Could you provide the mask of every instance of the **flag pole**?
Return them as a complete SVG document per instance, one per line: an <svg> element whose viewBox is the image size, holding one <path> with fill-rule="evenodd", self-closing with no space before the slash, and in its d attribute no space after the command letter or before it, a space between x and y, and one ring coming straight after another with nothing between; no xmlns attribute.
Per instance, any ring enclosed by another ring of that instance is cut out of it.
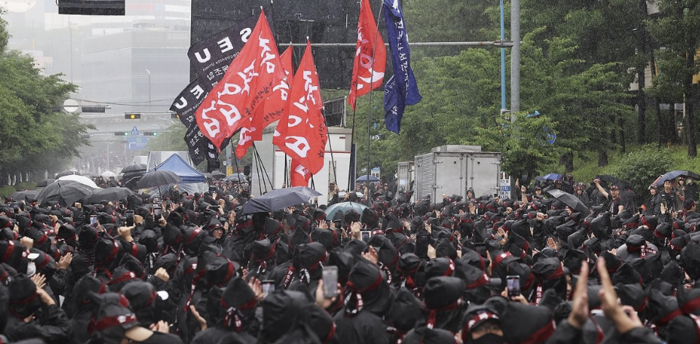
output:
<svg viewBox="0 0 700 344"><path fill-rule="evenodd" d="M368 182L371 169L370 168L370 148L371 138L370 131L371 125L370 123L371 119L372 101L373 91L369 91L369 102L367 118L367 169L366 173ZM374 45L372 53L372 63L370 67L373 72L373 66L374 66L376 50L377 42L377 38L379 35L379 22L382 11L384 6L383 1L378 12L376 21L375 22L377 28L375 34ZM374 81L374 73L372 73L370 77L370 88ZM367 194L368 205L370 205L370 198Z"/></svg>
<svg viewBox="0 0 700 344"><path fill-rule="evenodd" d="M351 170L355 167L356 169L357 163L356 150L352 148L354 148L354 144L351 144L351 156L355 156L354 163L355 166L351 166L354 164L350 164L348 174L348 185L347 192L351 192L351 188L354 184L354 178L352 178L353 174ZM355 102L352 107L353 109L352 122L351 137L352 141L356 141L355 136L355 128L356 110L357 96ZM355 94L357 94L359 83L356 83L355 88Z"/></svg>

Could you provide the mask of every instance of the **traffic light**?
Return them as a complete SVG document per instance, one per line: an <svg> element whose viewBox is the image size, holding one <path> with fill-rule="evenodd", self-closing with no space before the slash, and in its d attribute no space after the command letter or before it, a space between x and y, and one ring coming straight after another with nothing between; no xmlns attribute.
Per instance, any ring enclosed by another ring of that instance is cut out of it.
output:
<svg viewBox="0 0 700 344"><path fill-rule="evenodd" d="M156 132L147 131L142 133L143 136L157 136L158 133Z"/></svg>
<svg viewBox="0 0 700 344"><path fill-rule="evenodd" d="M139 113L125 113L125 119L139 119L141 118L141 114Z"/></svg>
<svg viewBox="0 0 700 344"><path fill-rule="evenodd" d="M128 136L129 134L129 132L124 131L122 132L114 132L114 135L117 136Z"/></svg>

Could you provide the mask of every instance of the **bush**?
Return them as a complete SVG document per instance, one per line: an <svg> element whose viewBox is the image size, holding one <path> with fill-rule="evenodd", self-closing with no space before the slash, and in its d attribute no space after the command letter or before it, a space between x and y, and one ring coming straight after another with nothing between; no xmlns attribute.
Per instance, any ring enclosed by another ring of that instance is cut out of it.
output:
<svg viewBox="0 0 700 344"><path fill-rule="evenodd" d="M637 197L637 203L648 195L648 186L657 178L661 175L671 170L673 162L666 148L657 148L656 145L645 145L640 149L622 156L616 167L610 169L610 174L622 180L630 182Z"/></svg>
<svg viewBox="0 0 700 344"><path fill-rule="evenodd" d="M1 188L0 189L0 197L8 198L11 194L15 192L15 187L11 186L8 185Z"/></svg>
<svg viewBox="0 0 700 344"><path fill-rule="evenodd" d="M36 189L37 185L37 183L33 182L22 182L15 186L16 191L31 190Z"/></svg>

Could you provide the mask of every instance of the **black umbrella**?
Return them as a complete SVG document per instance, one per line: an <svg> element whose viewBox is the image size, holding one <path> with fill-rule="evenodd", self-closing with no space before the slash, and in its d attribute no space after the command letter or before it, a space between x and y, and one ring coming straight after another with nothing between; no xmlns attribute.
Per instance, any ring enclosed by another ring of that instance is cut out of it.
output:
<svg viewBox="0 0 700 344"><path fill-rule="evenodd" d="M61 180L62 181L57 181L49 185L40 192L36 197L40 205L41 204L52 201L56 201L65 206L71 205L75 202L83 199L91 195L96 189L81 183L73 181Z"/></svg>
<svg viewBox="0 0 700 344"><path fill-rule="evenodd" d="M313 197L320 196L321 194L314 190L307 187L294 187L290 188L278 189L269 192L262 196L253 198L246 203L243 210L243 214L250 214L260 212L266 212L278 210L308 202Z"/></svg>
<svg viewBox="0 0 700 344"><path fill-rule="evenodd" d="M178 175L173 172L165 170L156 170L147 173L142 176L138 184L139 188L148 188L171 184L181 182L182 180Z"/></svg>
<svg viewBox="0 0 700 344"><path fill-rule="evenodd" d="M138 184L141 178L141 175L131 177L127 178L123 177L122 180L122 185L132 190L134 190L138 189Z"/></svg>
<svg viewBox="0 0 700 344"><path fill-rule="evenodd" d="M81 174L75 171L71 171L67 170L69 171L64 171L59 173L56 175L56 179L57 179L64 176L71 175L79 175Z"/></svg>
<svg viewBox="0 0 700 344"><path fill-rule="evenodd" d="M123 169L122 169L121 173L124 174L135 172L140 172L145 173L146 171L146 165L144 164L135 164L127 166Z"/></svg>
<svg viewBox="0 0 700 344"><path fill-rule="evenodd" d="M558 189L553 189L546 192L548 193L557 199L573 209L575 212L579 212L586 216L590 214L590 211L580 199L573 195Z"/></svg>
<svg viewBox="0 0 700 344"><path fill-rule="evenodd" d="M50 179L45 179L37 183L37 187L45 187L54 182L55 180L56 179L48 178Z"/></svg>
<svg viewBox="0 0 700 344"><path fill-rule="evenodd" d="M213 179L222 179L226 177L227 176L223 173L219 171L215 171L211 173Z"/></svg>
<svg viewBox="0 0 700 344"><path fill-rule="evenodd" d="M140 180L138 184L139 188L145 188L158 187L175 183L181 182L182 180L178 175L173 172L165 170L154 170L143 175ZM158 188L159 194L162 198L160 188Z"/></svg>
<svg viewBox="0 0 700 344"><path fill-rule="evenodd" d="M666 180L671 181L681 176L686 177L690 177L694 179L700 179L699 175L691 171L679 170L668 172L661 176L655 180L654 185L658 186L662 186Z"/></svg>
<svg viewBox="0 0 700 344"><path fill-rule="evenodd" d="M242 173L235 173L225 178L226 181L238 182L242 182L246 181L246 178L244 174Z"/></svg>
<svg viewBox="0 0 700 344"><path fill-rule="evenodd" d="M19 201L30 199L36 199L37 196L40 191L41 190L25 190L23 191L18 191L11 194L10 197L12 200Z"/></svg>
<svg viewBox="0 0 700 344"><path fill-rule="evenodd" d="M135 193L131 190L124 187L110 187L112 188L107 188L95 190L93 194L86 199L86 203L94 204L105 200L114 202L121 201L126 201L129 196Z"/></svg>

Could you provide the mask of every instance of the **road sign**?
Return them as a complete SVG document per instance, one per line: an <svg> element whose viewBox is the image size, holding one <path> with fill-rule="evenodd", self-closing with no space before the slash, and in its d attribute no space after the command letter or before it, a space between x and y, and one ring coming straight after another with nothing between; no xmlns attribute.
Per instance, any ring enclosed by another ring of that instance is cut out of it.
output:
<svg viewBox="0 0 700 344"><path fill-rule="evenodd" d="M149 137L141 136L131 136L127 137L127 150L143 150L147 149L147 145Z"/></svg>
<svg viewBox="0 0 700 344"><path fill-rule="evenodd" d="M500 186L498 194L501 199L510 199L511 193L511 185L510 187L511 180L510 176L505 173L502 172L500 177Z"/></svg>
<svg viewBox="0 0 700 344"><path fill-rule="evenodd" d="M139 132L136 126L133 126L132 130L131 131L131 136L138 136L139 134Z"/></svg>
<svg viewBox="0 0 700 344"><path fill-rule="evenodd" d="M75 113L80 108L79 104L76 100L72 99L66 99L63 104L63 109L67 112L71 113Z"/></svg>

